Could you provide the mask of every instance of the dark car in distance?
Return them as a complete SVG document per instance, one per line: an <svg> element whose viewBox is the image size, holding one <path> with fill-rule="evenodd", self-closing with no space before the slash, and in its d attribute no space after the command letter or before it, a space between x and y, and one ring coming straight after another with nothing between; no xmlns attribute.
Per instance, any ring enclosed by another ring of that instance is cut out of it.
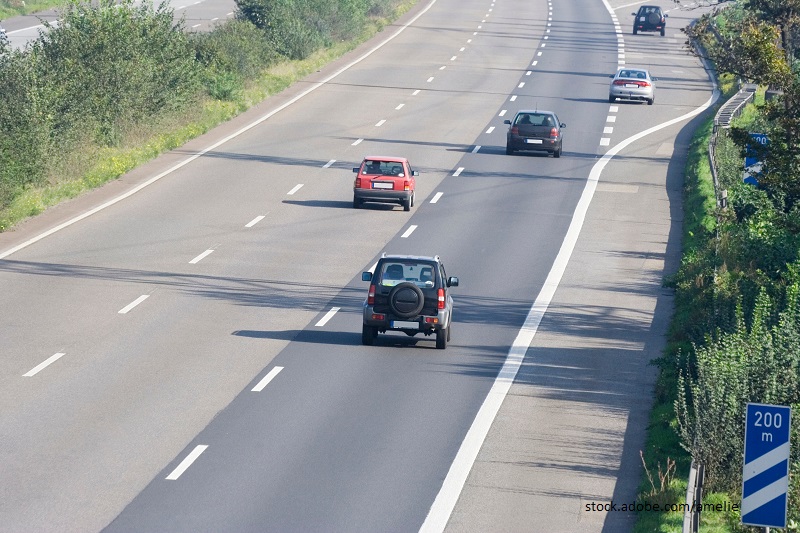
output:
<svg viewBox="0 0 800 533"><path fill-rule="evenodd" d="M505 120L504 124L510 125L507 134L506 154L511 155L518 151L545 151L557 158L561 156L563 141L561 130L567 125L560 122L556 114L552 111L530 110L520 110L515 116L513 120Z"/></svg>
<svg viewBox="0 0 800 533"><path fill-rule="evenodd" d="M633 25L633 33L635 36L639 32L659 32L661 36L665 36L666 20L667 16L659 6L651 5L644 5L639 8L638 12L632 14L635 18Z"/></svg>
<svg viewBox="0 0 800 533"><path fill-rule="evenodd" d="M362 280L370 282L367 298L363 304L362 344L372 346L378 334L396 330L412 337L420 333L426 336L435 335L436 349L445 349L450 339L453 305L450 288L458 286L458 277L447 277L442 260L438 256L384 255L377 262L374 272L362 272Z"/></svg>

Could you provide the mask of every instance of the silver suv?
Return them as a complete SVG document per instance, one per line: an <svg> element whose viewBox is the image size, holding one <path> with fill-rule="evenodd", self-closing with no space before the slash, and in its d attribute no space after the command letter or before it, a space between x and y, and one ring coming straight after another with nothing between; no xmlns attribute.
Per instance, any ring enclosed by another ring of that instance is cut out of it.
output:
<svg viewBox="0 0 800 533"><path fill-rule="evenodd" d="M364 272L361 280L371 282L363 308L362 344L372 345L378 334L391 330L400 331L410 336L421 333L427 336L435 335L437 349L445 349L450 336L453 306L453 300L450 294L450 287L457 287L459 282L457 277L447 277L443 264L438 256L433 257L383 254L376 265L375 272Z"/></svg>

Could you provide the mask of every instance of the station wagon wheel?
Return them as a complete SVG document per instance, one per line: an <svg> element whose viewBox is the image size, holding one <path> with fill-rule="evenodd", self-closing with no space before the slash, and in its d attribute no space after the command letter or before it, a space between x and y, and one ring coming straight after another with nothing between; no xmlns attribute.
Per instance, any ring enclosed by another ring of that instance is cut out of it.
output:
<svg viewBox="0 0 800 533"><path fill-rule="evenodd" d="M422 309L424 304L424 296L420 288L414 284L409 282L405 282L399 284L392 289L389 295L389 302L392 312L397 316L401 318L410 318L418 315Z"/></svg>

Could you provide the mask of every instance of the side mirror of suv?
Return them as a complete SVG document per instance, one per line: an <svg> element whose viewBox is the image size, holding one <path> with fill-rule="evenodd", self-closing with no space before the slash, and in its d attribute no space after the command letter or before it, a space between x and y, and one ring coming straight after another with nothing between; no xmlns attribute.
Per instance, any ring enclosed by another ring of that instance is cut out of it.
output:
<svg viewBox="0 0 800 533"><path fill-rule="evenodd" d="M638 13L634 12L630 14L633 16L637 16L637 14Z"/></svg>
<svg viewBox="0 0 800 533"><path fill-rule="evenodd" d="M459 279L456 277L451 276L447 279L447 283L446 283L448 287L457 287L459 284Z"/></svg>
<svg viewBox="0 0 800 533"><path fill-rule="evenodd" d="M370 272L362 272L362 281L371 281L373 276L374 275Z"/></svg>

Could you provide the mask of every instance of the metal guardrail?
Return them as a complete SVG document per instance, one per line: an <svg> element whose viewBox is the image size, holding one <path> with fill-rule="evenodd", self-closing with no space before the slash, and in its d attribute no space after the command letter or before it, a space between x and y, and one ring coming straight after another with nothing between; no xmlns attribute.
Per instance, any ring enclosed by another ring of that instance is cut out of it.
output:
<svg viewBox="0 0 800 533"><path fill-rule="evenodd" d="M699 531L700 513L700 507L702 500L702 493L704 478L704 465L700 464L698 465L692 460L689 476L685 503L682 533L696 533Z"/></svg>

